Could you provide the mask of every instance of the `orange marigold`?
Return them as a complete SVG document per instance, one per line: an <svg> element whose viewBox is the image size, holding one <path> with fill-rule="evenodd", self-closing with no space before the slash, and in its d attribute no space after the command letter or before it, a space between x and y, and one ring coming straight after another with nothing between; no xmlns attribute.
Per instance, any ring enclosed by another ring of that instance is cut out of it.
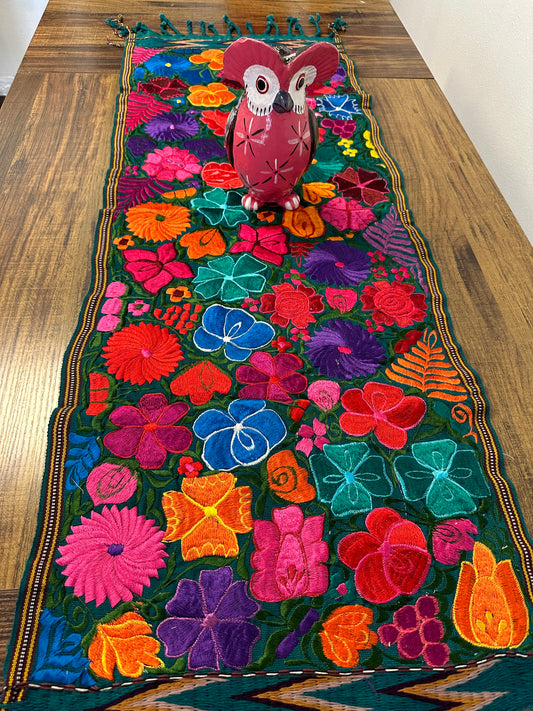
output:
<svg viewBox="0 0 533 711"><path fill-rule="evenodd" d="M157 242L171 240L185 231L190 225L190 211L187 207L166 203L148 202L131 207L126 214L128 228L138 237L147 241Z"/></svg>
<svg viewBox="0 0 533 711"><path fill-rule="evenodd" d="M324 655L338 666L348 668L352 668L358 665L359 659L359 650L369 649L378 642L377 633L369 629L373 619L373 613L371 609L360 605L347 605L340 607L333 611L323 625L323 629L320 633Z"/></svg>
<svg viewBox="0 0 533 711"><path fill-rule="evenodd" d="M182 350L177 337L167 329L150 323L142 322L138 324L132 324L114 333L109 339L103 350L103 357L106 361L107 370L118 378L139 385L156 380L168 375L174 371L179 361L183 360Z"/></svg>
<svg viewBox="0 0 533 711"><path fill-rule="evenodd" d="M251 507L252 497L251 487L245 486L235 487L236 477L227 471L207 476L183 479L182 492L170 491L163 495L162 503L167 519L167 529L164 540L171 541L182 540L182 556L185 561L195 560L201 557L214 555L228 557L238 556L239 548L236 533L245 533L250 531L252 527Z"/></svg>
<svg viewBox="0 0 533 711"><path fill-rule="evenodd" d="M235 96L223 83L212 82L207 85L194 85L189 87L189 102L195 106L216 107L227 104L234 100Z"/></svg>

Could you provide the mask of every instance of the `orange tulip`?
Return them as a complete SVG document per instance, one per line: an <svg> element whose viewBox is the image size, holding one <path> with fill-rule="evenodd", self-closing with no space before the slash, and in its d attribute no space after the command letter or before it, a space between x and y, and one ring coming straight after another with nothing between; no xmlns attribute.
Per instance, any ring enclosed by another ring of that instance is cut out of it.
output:
<svg viewBox="0 0 533 711"><path fill-rule="evenodd" d="M347 605L336 608L323 625L323 629L320 633L324 655L338 666L349 668L357 666L359 659L359 650L369 649L378 642L377 634L369 628L373 618L372 610L360 605Z"/></svg>
<svg viewBox="0 0 533 711"><path fill-rule="evenodd" d="M306 502L314 499L316 495L316 491L313 485L308 482L308 474L307 470L299 465L293 453L289 450L283 450L273 455L268 459L267 464L268 480L270 489L282 498L292 502Z"/></svg>
<svg viewBox="0 0 533 711"><path fill-rule="evenodd" d="M305 239L311 239L321 237L325 231L325 225L316 207L312 206L305 207L301 206L294 210L285 210L283 217L283 226L287 228L293 235Z"/></svg>
<svg viewBox="0 0 533 711"><path fill-rule="evenodd" d="M474 547L472 564L466 561L462 563L452 613L455 626L460 635L469 642L477 646L493 648L516 648L523 642L528 633L528 613L520 586L509 560L503 560L498 563L490 549L477 541Z"/></svg>

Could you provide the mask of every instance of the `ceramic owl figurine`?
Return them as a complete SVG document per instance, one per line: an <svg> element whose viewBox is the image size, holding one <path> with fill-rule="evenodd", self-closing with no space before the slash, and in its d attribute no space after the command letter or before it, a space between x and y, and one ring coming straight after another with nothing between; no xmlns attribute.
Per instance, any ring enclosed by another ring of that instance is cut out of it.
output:
<svg viewBox="0 0 533 711"><path fill-rule="evenodd" d="M279 49L258 40L243 37L235 41L224 53L223 77L244 87L243 96L228 118L225 140L229 159L248 191L242 202L246 209L256 211L267 203L276 203L289 210L297 209L300 199L293 189L312 161L318 140L318 130L316 118L306 101L306 90L327 80L334 74L338 66L338 51L332 44L321 42L297 52L284 48Z"/></svg>

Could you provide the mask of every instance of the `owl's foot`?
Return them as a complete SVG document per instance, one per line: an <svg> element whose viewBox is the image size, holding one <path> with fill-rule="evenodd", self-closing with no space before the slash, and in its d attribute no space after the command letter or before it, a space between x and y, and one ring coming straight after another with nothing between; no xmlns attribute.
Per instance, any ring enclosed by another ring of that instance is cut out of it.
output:
<svg viewBox="0 0 533 711"><path fill-rule="evenodd" d="M252 194L248 193L247 195L242 198L242 206L247 210L252 211L256 211L260 209L261 204Z"/></svg>
<svg viewBox="0 0 533 711"><path fill-rule="evenodd" d="M300 198L294 191L291 195L287 196L281 204L287 210L296 210L299 206L300 202Z"/></svg>

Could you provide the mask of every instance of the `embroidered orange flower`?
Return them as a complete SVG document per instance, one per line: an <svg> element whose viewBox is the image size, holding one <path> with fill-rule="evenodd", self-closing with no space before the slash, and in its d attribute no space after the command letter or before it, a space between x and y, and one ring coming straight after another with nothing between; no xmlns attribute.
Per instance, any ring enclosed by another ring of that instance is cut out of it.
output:
<svg viewBox="0 0 533 711"><path fill-rule="evenodd" d="M225 253L226 245L222 235L218 229L214 228L210 228L187 233L181 237L180 244L188 249L187 253L188 259L198 259L207 255L214 256L219 256Z"/></svg>
<svg viewBox="0 0 533 711"><path fill-rule="evenodd" d="M293 235L305 239L311 239L321 237L325 231L325 225L316 207L312 206L305 207L301 206L294 210L285 210L283 217L283 226L287 228Z"/></svg>
<svg viewBox="0 0 533 711"><path fill-rule="evenodd" d="M120 237L114 238L113 243L119 250L124 250L131 246L135 244L134 240L127 234Z"/></svg>
<svg viewBox="0 0 533 711"><path fill-rule="evenodd" d="M466 561L462 562L452 613L455 626L460 635L473 645L492 648L516 648L523 642L528 633L528 613L520 586L509 560L504 560L497 563L495 557L488 547L477 541L474 546L472 563Z"/></svg>
<svg viewBox="0 0 533 711"><path fill-rule="evenodd" d="M182 556L185 561L195 560L204 556L215 556L233 557L238 555L239 547L236 533L245 533L251 530L252 526L251 510L252 492L249 486L235 487L236 477L227 471L207 476L183 479L182 492L171 491L164 493L162 503L167 519L167 528L164 541L182 541Z"/></svg>
<svg viewBox="0 0 533 711"><path fill-rule="evenodd" d="M193 63L197 64L208 63L209 68L215 71L220 71L223 67L223 59L224 51L217 49L208 49L199 54L190 56L189 60Z"/></svg>
<svg viewBox="0 0 533 711"><path fill-rule="evenodd" d="M323 625L323 629L319 634L321 638L324 655L338 666L348 668L357 667L359 660L359 650L369 649L378 642L377 633L369 629L373 619L373 613L371 609L360 605L345 605L334 610Z"/></svg>
<svg viewBox="0 0 533 711"><path fill-rule="evenodd" d="M166 203L148 202L131 207L127 212L126 216L128 227L136 236L147 241L157 242L174 239L178 235L185 231L190 225L190 212L187 207Z"/></svg>
<svg viewBox="0 0 533 711"><path fill-rule="evenodd" d="M128 612L109 623L98 624L96 634L88 650L88 656L90 660L90 668L99 676L113 681L115 666L124 677L140 677L146 667L158 668L164 666L163 661L156 656L160 649L160 643L149 635L152 630L143 618L136 612Z"/></svg>
<svg viewBox="0 0 533 711"><path fill-rule="evenodd" d="M333 183L321 182L314 182L303 184L302 189L304 199L313 204L319 204L323 198L333 198L335 195L335 186Z"/></svg>
<svg viewBox="0 0 533 711"><path fill-rule="evenodd" d="M206 85L194 85L189 87L189 102L195 106L216 107L227 104L235 99L235 95L222 83L213 82Z"/></svg>
<svg viewBox="0 0 533 711"><path fill-rule="evenodd" d="M316 491L313 485L308 482L308 474L307 470L299 465L293 453L289 450L283 450L276 453L269 458L267 462L268 481L270 489L282 498L289 501L298 503L310 501L316 497Z"/></svg>
<svg viewBox="0 0 533 711"><path fill-rule="evenodd" d="M132 324L114 333L109 339L103 350L103 357L106 361L107 370L118 378L139 385L156 380L168 375L174 371L179 361L183 360L183 353L177 337L167 329L150 323L142 322L138 324Z"/></svg>

